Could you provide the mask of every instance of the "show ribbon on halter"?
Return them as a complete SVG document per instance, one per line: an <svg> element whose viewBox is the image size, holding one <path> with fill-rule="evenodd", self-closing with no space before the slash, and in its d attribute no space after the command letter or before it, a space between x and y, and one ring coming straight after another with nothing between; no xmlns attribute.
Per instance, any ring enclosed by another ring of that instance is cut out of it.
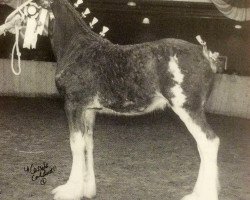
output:
<svg viewBox="0 0 250 200"><path fill-rule="evenodd" d="M1 26L0 27L0 35L6 32L7 31L12 33L15 34L15 42L12 49L11 63L11 67L12 71L15 75L20 75L21 71L21 54L19 48L19 40L20 32L24 26L25 29L26 28L24 36L23 48L36 48L37 38L38 35L43 35L43 34L47 35L44 30L46 30L45 25L48 26L49 14L48 10L42 8L35 3L34 4L33 0L29 0L24 3L18 7L6 18L5 23ZM14 68L14 55L16 49L16 53L18 60L18 69L17 72Z"/></svg>
<svg viewBox="0 0 250 200"><path fill-rule="evenodd" d="M32 2L32 5L30 5L27 7L26 8L27 23L26 28L24 39L23 48L28 48L28 49L32 48L32 49L36 48L37 36L38 36L37 29L38 24L37 23L37 19L39 14L37 10L37 8Z"/></svg>
<svg viewBox="0 0 250 200"><path fill-rule="evenodd" d="M47 9L43 9L43 8L40 10L39 17L37 31L38 35L42 35L44 31L46 23L47 23L48 11Z"/></svg>
<svg viewBox="0 0 250 200"><path fill-rule="evenodd" d="M20 75L21 71L21 54L19 48L19 39L20 33L25 29L24 37L23 48L34 49L37 43L38 35L48 35L47 29L49 20L55 19L53 13L39 6L32 0L28 0L22 4L13 11L6 19L4 24L0 28L0 35L5 34L6 31L15 34L15 42L13 46L11 60L11 69L15 75ZM16 49L16 53L18 60L18 69L17 72L14 68L14 55ZM99 33L103 38L110 29L104 25L102 31ZM91 13L90 9L86 8L84 12L81 13L82 17L85 18ZM99 21L95 16L89 24L92 30L95 24ZM77 2L73 4L76 8L83 3L83 0L77 0Z"/></svg>

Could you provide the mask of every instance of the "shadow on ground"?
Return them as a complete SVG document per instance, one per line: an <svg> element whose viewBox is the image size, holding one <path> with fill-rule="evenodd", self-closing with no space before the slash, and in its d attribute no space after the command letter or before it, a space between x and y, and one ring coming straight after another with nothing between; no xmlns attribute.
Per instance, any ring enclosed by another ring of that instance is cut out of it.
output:
<svg viewBox="0 0 250 200"><path fill-rule="evenodd" d="M178 200L191 191L196 180L199 163L199 159L195 143L187 130L177 116L167 109L165 112L152 114L145 116L128 118L124 117L98 116L95 128L94 138L95 142L95 169L97 181L97 195L95 199L106 200ZM66 118L63 108L63 102L59 99L32 99L0 97L0 158L1 162L0 169L0 199L7 200L48 200L54 198L50 193L53 188L67 181L71 165L71 154L69 144L69 136ZM250 142L250 120L214 115L208 115L208 121L221 139L221 146L219 154L221 189L220 200L249 200L250 158L249 146ZM50 167L57 166L56 171L46 176L46 185L41 185L40 178L34 181L30 180L32 175L24 171L24 167L31 165L40 165L46 161Z"/></svg>

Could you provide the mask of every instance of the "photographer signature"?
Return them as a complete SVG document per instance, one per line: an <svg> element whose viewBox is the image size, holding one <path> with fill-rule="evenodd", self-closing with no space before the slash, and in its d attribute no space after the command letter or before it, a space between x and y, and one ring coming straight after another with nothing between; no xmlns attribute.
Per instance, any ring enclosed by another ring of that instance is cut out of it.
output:
<svg viewBox="0 0 250 200"><path fill-rule="evenodd" d="M34 181L39 180L41 185L45 185L48 179L44 178L50 174L54 173L56 170L56 166L49 167L48 163L44 161L42 165L35 166L33 163L31 165L24 167L24 171L27 173L29 173L33 176L31 176L31 180Z"/></svg>

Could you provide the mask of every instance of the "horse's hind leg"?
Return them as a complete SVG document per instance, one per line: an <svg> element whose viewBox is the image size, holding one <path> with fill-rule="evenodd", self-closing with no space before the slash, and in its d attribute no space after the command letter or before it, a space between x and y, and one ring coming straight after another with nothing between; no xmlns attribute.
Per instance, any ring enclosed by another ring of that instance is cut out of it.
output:
<svg viewBox="0 0 250 200"><path fill-rule="evenodd" d="M210 127L206 120L204 112L204 104L208 92L211 87L212 75L206 68L208 64L202 60L199 62L193 62L197 59L192 60L191 66L196 66L196 71L192 71L192 68L187 68L190 70L188 74L187 71L182 72L180 65L186 66L188 64L183 61L180 63L176 55L174 57L170 57L169 66L169 71L173 76L173 82L175 85L167 90L171 92L171 96L168 96L168 93L164 94L170 98L168 98L172 109L180 118L185 124L187 128L194 138L196 140L201 162L197 181L193 191L190 195L185 196L182 200L218 200L218 179L217 156L219 145L219 139Z"/></svg>
<svg viewBox="0 0 250 200"><path fill-rule="evenodd" d="M185 124L187 128L194 138L196 140L201 162L199 171L198 178L193 191L191 194L184 197L183 200L218 200L218 185L219 187L218 179L217 156L219 145L219 139L212 130L206 120L204 113L202 109L199 111L195 111L195 112L180 106L173 106L172 108L175 112Z"/></svg>

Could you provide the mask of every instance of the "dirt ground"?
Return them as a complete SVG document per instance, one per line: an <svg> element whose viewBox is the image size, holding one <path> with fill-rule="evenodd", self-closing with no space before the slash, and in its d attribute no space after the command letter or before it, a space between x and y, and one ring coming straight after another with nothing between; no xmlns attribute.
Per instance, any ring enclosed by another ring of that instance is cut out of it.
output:
<svg viewBox="0 0 250 200"><path fill-rule="evenodd" d="M178 117L168 110L164 112L151 114L146 116L128 118L124 117L98 116L94 132L95 148L94 154L95 160L95 170L97 182L97 200L179 200L186 194L191 192L197 176L199 164L199 158L195 143L191 136ZM7 200L47 200L52 199L51 190L66 181L70 173L71 161L71 155L69 143L69 136L66 118L63 108L63 102L59 99L50 99L40 98L33 99L0 97L0 199ZM219 160L221 187L220 200L250 200L250 120L208 114L208 121L221 139L221 146L219 154ZM46 185L41 185L41 177L34 181L31 180L32 174L25 172L24 168L33 164L37 166L44 162L48 163L49 167L56 166L56 170L46 176Z"/></svg>

